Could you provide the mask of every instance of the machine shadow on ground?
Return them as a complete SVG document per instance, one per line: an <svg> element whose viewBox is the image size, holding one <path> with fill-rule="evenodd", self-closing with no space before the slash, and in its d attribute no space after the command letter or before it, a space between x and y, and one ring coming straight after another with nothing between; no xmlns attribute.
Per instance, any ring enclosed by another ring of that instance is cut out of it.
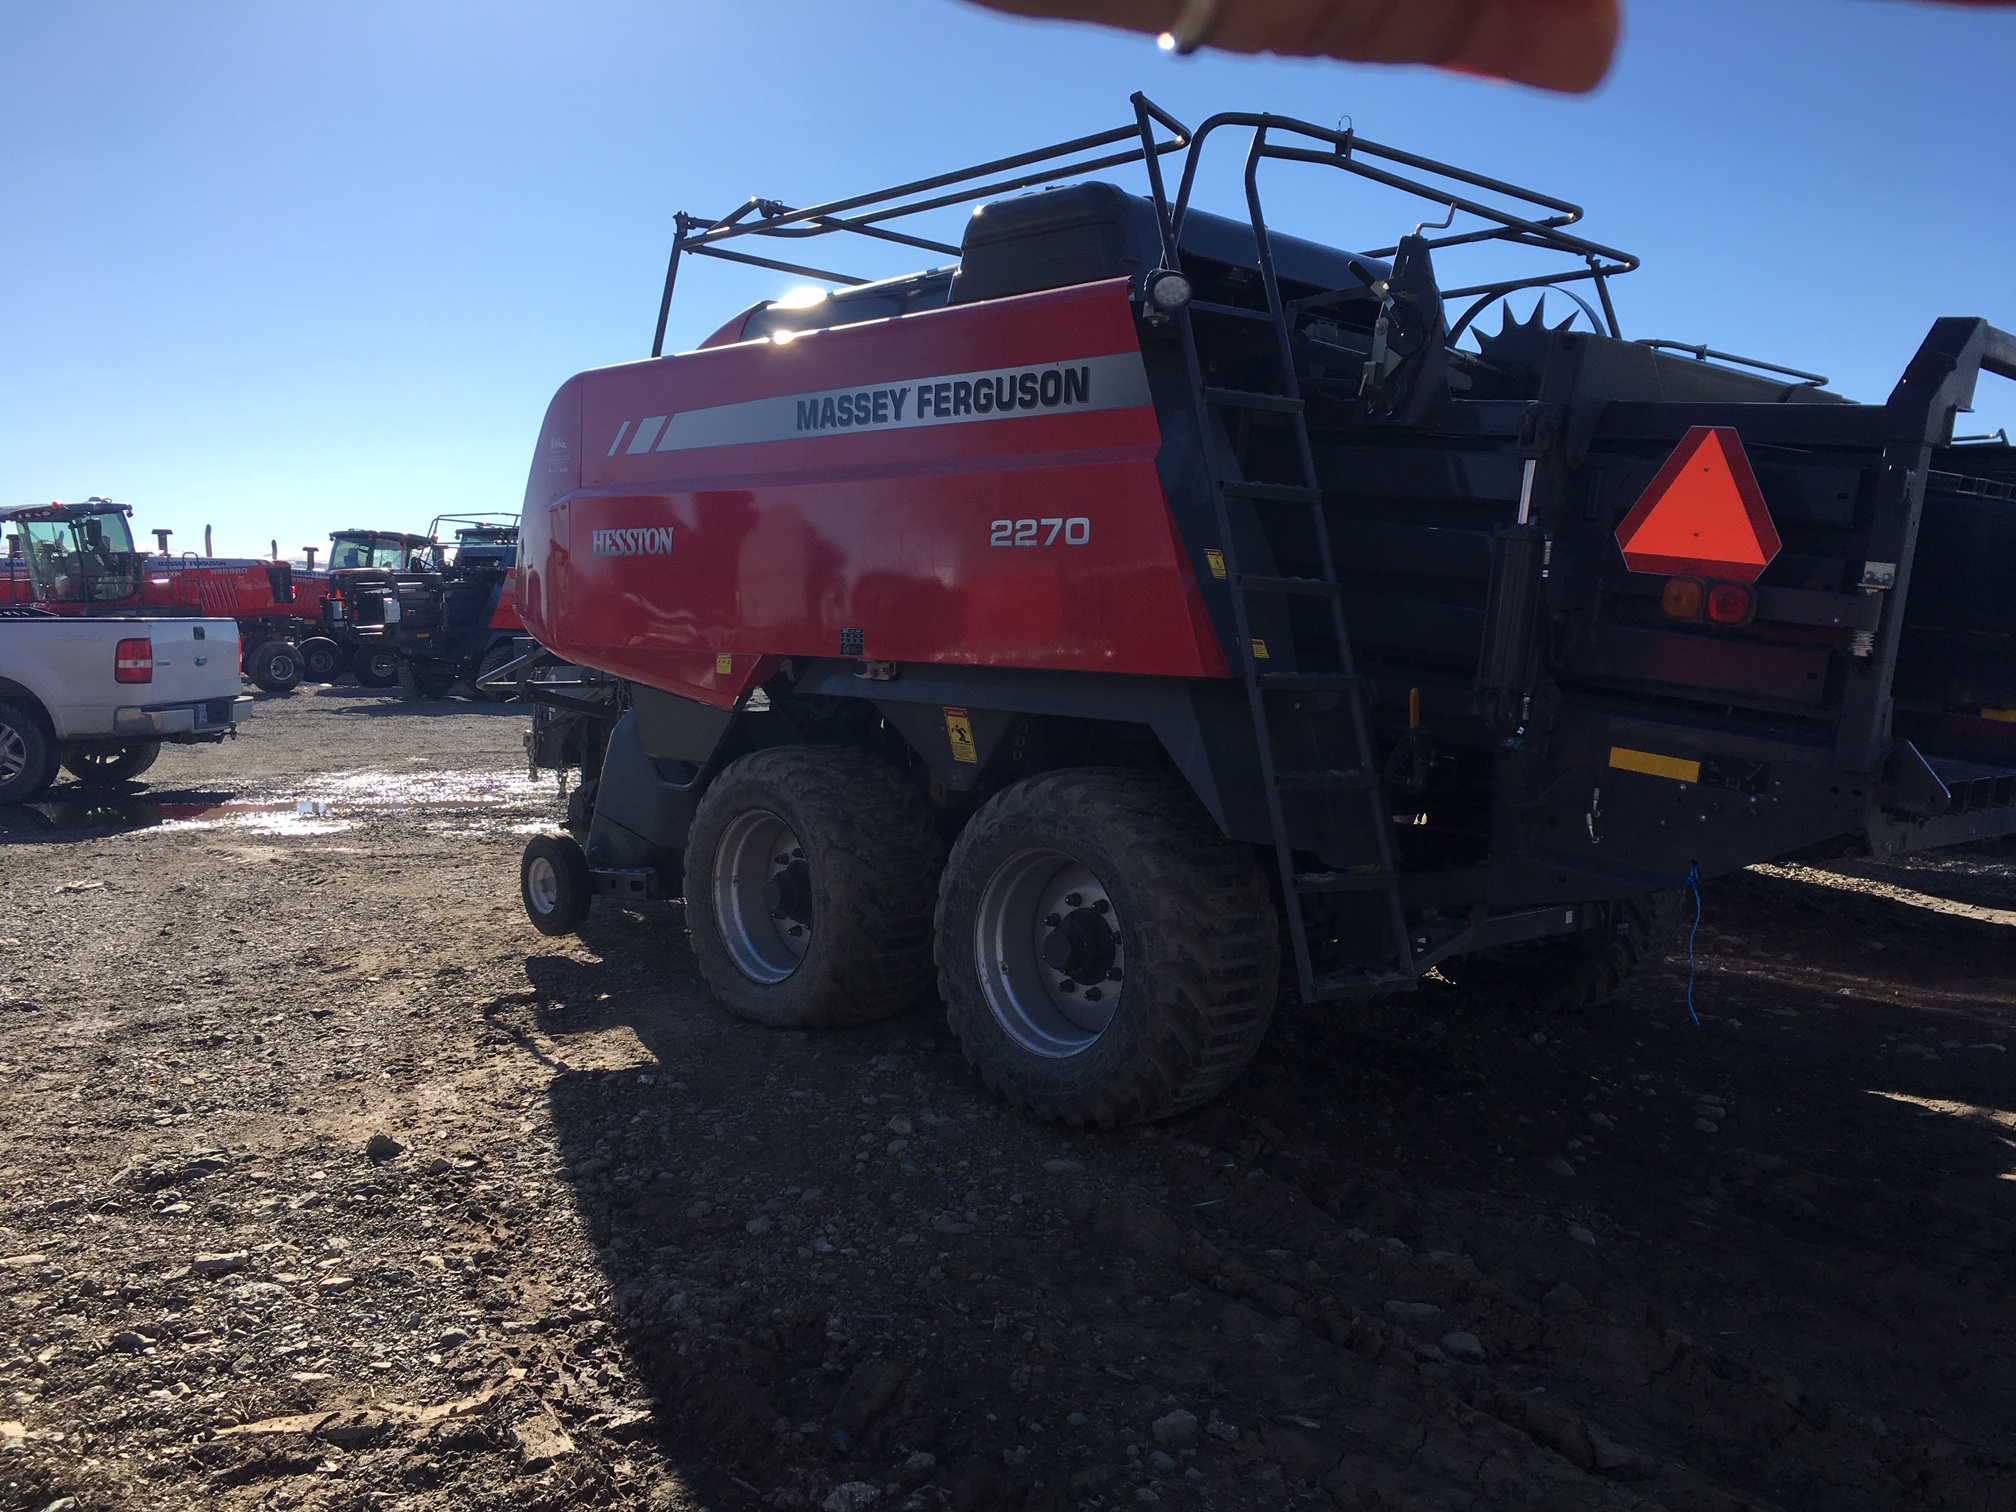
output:
<svg viewBox="0 0 2016 1512"><path fill-rule="evenodd" d="M2005 1043L2016 934L1892 899L1752 874L1711 889L1694 967L1699 1026L1688 1017L1684 951L1600 1012L1568 1020L1520 1016L1451 986L1347 1010L1286 1010L1242 1081L1204 1111L1152 1131L1076 1132L1037 1125L1000 1107L966 1069L932 1006L861 1031L805 1036L738 1024L709 1001L672 905L599 910L585 938L600 962L537 954L525 966L532 1005L517 1033L554 1069L548 1095L566 1177L606 1278L613 1320L660 1407L656 1426L669 1461L707 1505L807 1507L849 1481L919 1506L1057 1505L1203 1482L1227 1505L1277 1505L1285 1489L1449 1495L1483 1475L1554 1506L1621 1507L1624 1487L1713 1506L1756 1495L1788 1504L1897 1508L1960 1504L2016 1475L1999 1440L2016 1406L2009 1356L2016 1088ZM1154 1422L1177 1409L1242 1427L1158 1468ZM649 1059L616 1071L570 1065L570 1040L627 1026Z"/></svg>

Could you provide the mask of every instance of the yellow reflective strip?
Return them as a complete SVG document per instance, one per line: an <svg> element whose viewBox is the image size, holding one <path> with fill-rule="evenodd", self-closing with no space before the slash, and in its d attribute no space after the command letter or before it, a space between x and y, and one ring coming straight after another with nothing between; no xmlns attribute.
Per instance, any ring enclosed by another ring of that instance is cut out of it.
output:
<svg viewBox="0 0 2016 1512"><path fill-rule="evenodd" d="M2016 709L1999 709L1983 708L1980 712L1980 717L1992 721L2010 723L2016 723Z"/></svg>
<svg viewBox="0 0 2016 1512"><path fill-rule="evenodd" d="M1701 762L1623 747L1611 747L1609 759L1609 767L1690 783L1699 783Z"/></svg>

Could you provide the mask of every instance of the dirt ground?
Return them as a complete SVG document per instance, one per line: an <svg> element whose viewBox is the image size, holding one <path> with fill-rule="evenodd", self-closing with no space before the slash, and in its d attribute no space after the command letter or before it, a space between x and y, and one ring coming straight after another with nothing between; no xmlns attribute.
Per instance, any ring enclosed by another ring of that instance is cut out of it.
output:
<svg viewBox="0 0 2016 1512"><path fill-rule="evenodd" d="M58 799L0 823L0 1509L624 1507L912 1512L1135 1507L2016 1509L2015 1082L2008 1052L2016 971L2016 849L1902 866L1756 870L1708 889L1691 1021L1684 951L1604 1010L1573 1020L1527 1018L1445 984L1385 1004L1284 1014L1250 1073L1220 1103L1174 1125L1101 1136L1029 1124L985 1095L932 1010L830 1037L772 1033L726 1018L695 976L677 904L598 905L585 938L556 944L529 930L515 894L518 848L560 811L552 783L524 778L520 712L324 689L264 701L235 745L169 753L128 800Z"/></svg>

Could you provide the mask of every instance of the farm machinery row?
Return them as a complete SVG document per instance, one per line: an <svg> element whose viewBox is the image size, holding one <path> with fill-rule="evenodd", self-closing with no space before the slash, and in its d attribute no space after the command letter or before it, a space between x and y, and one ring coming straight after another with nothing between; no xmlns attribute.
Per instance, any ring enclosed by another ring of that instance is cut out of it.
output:
<svg viewBox="0 0 2016 1512"><path fill-rule="evenodd" d="M98 616L204 616L232 618L239 626L243 673L265 692L286 692L305 680L326 684L349 672L366 688L399 687L410 696L439 696L460 679L483 697L477 676L501 663L523 632L515 612L516 525L509 517L439 517L426 534L358 528L333 532L326 568L299 570L289 562L144 552L135 546L126 505L96 497L81 504L55 503L0 511L0 526L11 527L7 558L0 565L0 604L33 605L56 613ZM439 539L444 526L455 531L452 546Z"/></svg>

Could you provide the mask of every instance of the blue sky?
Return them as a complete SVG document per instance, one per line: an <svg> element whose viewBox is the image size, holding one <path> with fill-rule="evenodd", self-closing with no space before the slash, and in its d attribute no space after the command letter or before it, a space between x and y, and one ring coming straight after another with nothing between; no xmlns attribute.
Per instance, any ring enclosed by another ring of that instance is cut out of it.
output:
<svg viewBox="0 0 2016 1512"><path fill-rule="evenodd" d="M2005 82L2016 70L2016 16L1857 0L1633 0L1619 68L1595 97L1568 99L1420 70L1158 54L1146 39L1000 18L949 0L655 0L164 4L158 1L0 6L0 501L114 496L189 548L212 523L220 551L294 550L344 523L422 527L435 513L516 508L540 414L569 373L646 354L674 210L717 213L755 192L802 204L1119 122L1136 87L1188 120L1228 107L1297 114L1547 189L1588 207L1587 232L1647 260L1616 292L1626 334L1697 340L1829 374L1850 396L1880 401L1936 314L1980 314L2016 328L2016 181ZM1361 246L1381 245L1422 217L1402 204L1341 196L1330 175L1283 179L1269 202L1278 223ZM796 280L710 265L683 279L671 341L690 345L739 307ZM2016 424L2016 386L1985 379L1975 429Z"/></svg>

